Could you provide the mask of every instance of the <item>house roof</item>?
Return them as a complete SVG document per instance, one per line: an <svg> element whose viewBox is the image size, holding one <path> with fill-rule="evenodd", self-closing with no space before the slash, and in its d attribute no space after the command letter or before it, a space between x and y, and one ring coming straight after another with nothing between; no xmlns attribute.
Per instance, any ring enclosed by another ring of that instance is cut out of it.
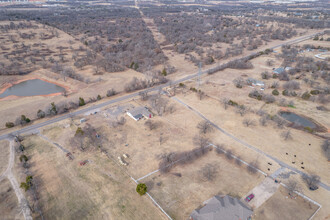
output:
<svg viewBox="0 0 330 220"><path fill-rule="evenodd" d="M134 108L128 111L134 118L139 119L137 118L142 118L142 116L146 117L148 118L151 113L149 111L146 107L137 107L135 108Z"/></svg>
<svg viewBox="0 0 330 220"><path fill-rule="evenodd" d="M243 203L239 199L231 197L227 195L223 197L219 196L215 196L208 200L203 203L205 204L202 208L194 210L191 215L193 220L220 220L218 219L225 220L246 220L252 215L253 211Z"/></svg>
<svg viewBox="0 0 330 220"><path fill-rule="evenodd" d="M280 68L276 68L273 72L279 74L283 73L285 70L285 68L283 67L278 67Z"/></svg>

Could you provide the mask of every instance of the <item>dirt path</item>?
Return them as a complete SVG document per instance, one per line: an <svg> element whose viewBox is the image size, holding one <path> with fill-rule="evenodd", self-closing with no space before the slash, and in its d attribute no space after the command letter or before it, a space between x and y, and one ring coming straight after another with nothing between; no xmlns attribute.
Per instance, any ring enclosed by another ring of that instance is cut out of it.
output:
<svg viewBox="0 0 330 220"><path fill-rule="evenodd" d="M10 142L10 154L9 159L8 166L6 170L0 178L0 182L4 177L7 177L11 184L13 188L18 199L20 208L22 209L23 215L26 220L32 220L31 213L28 203L23 193L22 192L16 179L12 172L12 169L14 165L15 157L15 153L14 140L11 139Z"/></svg>

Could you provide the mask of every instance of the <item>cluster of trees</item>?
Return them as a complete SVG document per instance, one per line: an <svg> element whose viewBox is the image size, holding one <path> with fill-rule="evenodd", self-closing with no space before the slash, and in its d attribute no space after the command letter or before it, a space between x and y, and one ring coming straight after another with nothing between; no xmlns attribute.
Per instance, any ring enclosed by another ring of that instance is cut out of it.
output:
<svg viewBox="0 0 330 220"><path fill-rule="evenodd" d="M199 146L189 151L179 152L174 152L163 155L159 163L159 168L161 172L166 173L170 171L174 166L178 165L182 165L191 163L197 159L207 154L210 150L209 145L209 141L207 138L200 136L196 136L195 141L195 142Z"/></svg>
<svg viewBox="0 0 330 220"><path fill-rule="evenodd" d="M124 90L127 92L131 92L151 87L157 85L165 83L169 81L161 74L155 74L151 76L151 79L139 79L135 77L128 83L125 86Z"/></svg>
<svg viewBox="0 0 330 220"><path fill-rule="evenodd" d="M80 150L80 151L93 150L100 148L102 143L103 138L99 135L97 129L95 128L91 125L87 123L82 129L82 127L78 127L76 131L74 136L71 139L71 144L76 148Z"/></svg>

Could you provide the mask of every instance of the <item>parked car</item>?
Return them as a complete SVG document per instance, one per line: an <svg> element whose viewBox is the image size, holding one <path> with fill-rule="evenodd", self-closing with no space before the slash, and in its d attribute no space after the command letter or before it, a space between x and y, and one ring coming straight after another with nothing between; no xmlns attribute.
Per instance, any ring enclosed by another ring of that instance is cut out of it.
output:
<svg viewBox="0 0 330 220"><path fill-rule="evenodd" d="M247 202L251 201L254 197L254 194L251 194L245 198L246 203Z"/></svg>

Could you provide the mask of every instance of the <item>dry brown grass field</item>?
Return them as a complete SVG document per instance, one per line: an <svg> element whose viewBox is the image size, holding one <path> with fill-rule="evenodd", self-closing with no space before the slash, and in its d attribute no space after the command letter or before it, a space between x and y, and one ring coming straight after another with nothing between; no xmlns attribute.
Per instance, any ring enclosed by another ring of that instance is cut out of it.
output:
<svg viewBox="0 0 330 220"><path fill-rule="evenodd" d="M309 219L312 215L318 208L317 206L307 201L300 197L290 198L286 189L282 187L281 186L277 192L274 195L255 211L253 218L257 220L270 219L296 220L305 219Z"/></svg>
<svg viewBox="0 0 330 220"><path fill-rule="evenodd" d="M75 151L74 155L75 159L72 161L65 157L64 153L54 146L36 136L30 136L22 143L27 146L26 154L31 158L29 162L31 165L30 171L38 183L39 200L44 218L57 219L87 218L100 219L155 219L153 218L161 219L165 218L146 196L141 197L135 191L136 184L119 168L117 164L105 157L100 152L82 153ZM90 161L85 165L80 167L79 162L87 159Z"/></svg>
<svg viewBox="0 0 330 220"><path fill-rule="evenodd" d="M0 181L0 207L1 219L25 219L20 211L18 201L16 197L15 193L8 179L4 179Z"/></svg>
<svg viewBox="0 0 330 220"><path fill-rule="evenodd" d="M243 196L263 179L263 176L259 174L252 174L248 173L244 166L239 166L234 163L236 162L229 162L224 155L220 156L216 155L215 151L213 150L204 157L196 161L192 164L188 164L184 166L176 166L170 173L163 175L153 175L144 180L150 187L150 193L173 218L174 219L187 219L193 210L199 207L202 203L215 195L224 195L228 194L234 197L240 198ZM215 166L218 172L212 181L208 181L203 178L201 169L207 165Z"/></svg>
<svg viewBox="0 0 330 220"><path fill-rule="evenodd" d="M4 140L0 141L0 176L4 173L8 166L9 156L9 144L7 140Z"/></svg>

